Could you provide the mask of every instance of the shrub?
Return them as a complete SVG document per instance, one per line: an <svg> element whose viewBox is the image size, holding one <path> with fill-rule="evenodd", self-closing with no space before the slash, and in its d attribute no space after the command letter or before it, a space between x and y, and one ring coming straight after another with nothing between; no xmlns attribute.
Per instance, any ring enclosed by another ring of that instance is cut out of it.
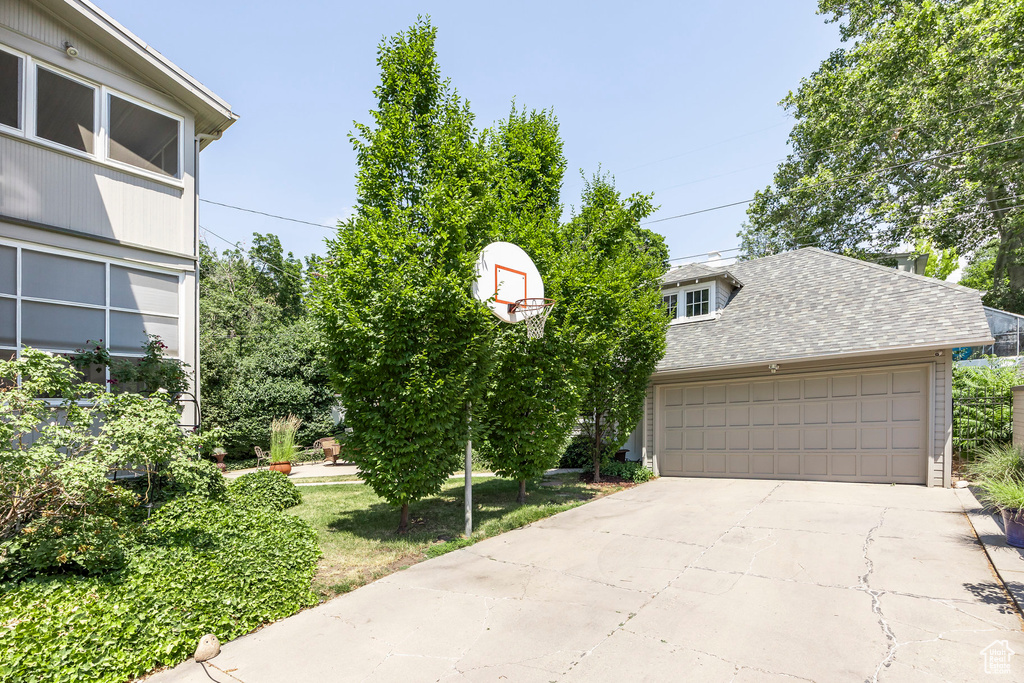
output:
<svg viewBox="0 0 1024 683"><path fill-rule="evenodd" d="M246 474L232 481L228 488L240 505L249 508L263 509L280 511L301 503L302 499L297 486L282 473L275 471L263 470Z"/></svg>
<svg viewBox="0 0 1024 683"><path fill-rule="evenodd" d="M573 437L559 461L559 468L581 468L585 469L592 468L592 439L586 435L578 435ZM605 444L603 451L603 463L610 461L612 453L610 446ZM602 464L602 473L604 470L604 464Z"/></svg>
<svg viewBox="0 0 1024 683"><path fill-rule="evenodd" d="M643 483L649 481L653 476L653 472L645 467L638 461L633 461L621 462L612 460L602 463L601 468L602 475L618 477L637 483Z"/></svg>
<svg viewBox="0 0 1024 683"><path fill-rule="evenodd" d="M274 418L271 423L270 458L271 462L293 462L297 457L296 435L303 422L292 414L285 418Z"/></svg>
<svg viewBox="0 0 1024 683"><path fill-rule="evenodd" d="M242 510L224 503L190 495L169 503L156 512L125 569L104 577L65 576L33 579L0 587L0 683L49 680L84 680L116 683L139 676L155 666L174 665L190 657L199 637L211 631L223 641L241 636L264 623L284 617L318 602L310 587L319 554L314 530L301 520L279 512L254 509Z"/></svg>
<svg viewBox="0 0 1024 683"><path fill-rule="evenodd" d="M35 573L65 571L93 573L115 569L126 560L125 548L131 545L132 527L138 520L138 502L151 502L169 475L171 464L192 457L201 446L204 438L183 435L179 428L177 410L161 396L148 398L133 394L108 395L97 385L76 383L79 374L66 360L38 350L25 349L18 360L0 361L0 379L11 382L0 390L0 580L18 578ZM139 496L111 483L107 473L128 464L145 472L145 485ZM59 406L51 406L43 397L61 397ZM22 379L20 386L12 382L20 375Z"/></svg>

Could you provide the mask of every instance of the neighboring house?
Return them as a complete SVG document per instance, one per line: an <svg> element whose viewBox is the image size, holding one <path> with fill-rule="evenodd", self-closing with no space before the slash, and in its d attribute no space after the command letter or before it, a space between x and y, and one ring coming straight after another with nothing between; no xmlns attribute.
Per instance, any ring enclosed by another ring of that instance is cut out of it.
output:
<svg viewBox="0 0 1024 683"><path fill-rule="evenodd" d="M663 297L672 320L667 333L667 351L649 385L644 422L626 445L663 475L741 477L951 485L951 351L957 347L986 345L993 342L978 291L810 248L725 266L686 265L672 270L663 277Z"/></svg>
<svg viewBox="0 0 1024 683"><path fill-rule="evenodd" d="M1003 363L1021 363L1024 358L1024 316L988 307L984 308L989 327L995 342L986 346L962 347L954 350L954 359L965 365L986 365L989 361L987 356L995 356Z"/></svg>
<svg viewBox="0 0 1024 683"><path fill-rule="evenodd" d="M65 354L100 339L114 356L137 357L148 333L160 335L169 353L198 369L198 203L198 153L237 119L230 106L90 3L82 0L0 0L0 356L11 358L25 345ZM106 375L88 378L104 384Z"/></svg>

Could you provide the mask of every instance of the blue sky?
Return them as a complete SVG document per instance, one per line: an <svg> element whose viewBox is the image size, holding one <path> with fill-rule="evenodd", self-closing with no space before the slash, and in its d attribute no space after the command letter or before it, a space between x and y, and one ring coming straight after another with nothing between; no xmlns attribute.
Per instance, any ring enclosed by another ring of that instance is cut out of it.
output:
<svg viewBox="0 0 1024 683"><path fill-rule="evenodd" d="M406 28L420 14L430 15L439 32L437 46L442 72L469 102L481 129L507 114L513 97L522 106L553 109L559 120L569 169L562 195L566 208L579 203L580 170L589 175L600 168L614 175L621 192L655 192L656 219L747 199L770 182L775 165L786 155L790 120L776 104L840 44L837 27L817 14L814 0L711 2L389 2L367 3L178 0L173 6L154 0L95 0L102 9L228 101L241 117L221 140L210 145L200 159L203 198L330 225L349 214L354 200L354 155L348 138L353 121L368 122L378 75L375 52L382 37ZM736 247L745 209L740 206L650 225L665 235L673 258ZM297 255L318 253L329 230L270 219L204 204L200 224L233 241L248 243L252 232L273 232ZM225 243L209 234L210 245L221 249Z"/></svg>

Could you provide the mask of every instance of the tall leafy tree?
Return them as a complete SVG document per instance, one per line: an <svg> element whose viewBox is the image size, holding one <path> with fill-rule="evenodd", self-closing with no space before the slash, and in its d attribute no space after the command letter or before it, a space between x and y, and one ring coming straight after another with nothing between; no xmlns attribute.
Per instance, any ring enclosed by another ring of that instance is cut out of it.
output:
<svg viewBox="0 0 1024 683"><path fill-rule="evenodd" d="M540 475L546 469L556 466L580 410L580 360L567 329L551 320L542 339L528 339L524 324L500 326L493 350L494 365L485 399L474 417L486 424L486 436L477 447L484 463L499 475L519 481L518 502L525 502L527 480ZM508 117L482 136L489 160L490 198L492 205L492 239L510 241L524 248L537 264L543 277L559 262L555 251L561 226L560 190L566 165L556 118L548 111L519 111L514 106Z"/></svg>
<svg viewBox="0 0 1024 683"><path fill-rule="evenodd" d="M254 445L268 445L271 419L294 413L304 420L299 442L307 444L334 431L330 413L334 398L319 331L306 318L301 298L305 279L300 263L289 254L285 257L277 236L254 234L253 246L250 250L228 249L219 253L204 244L200 244L200 377L204 423L222 429L224 445L233 457L252 457Z"/></svg>
<svg viewBox="0 0 1024 683"><path fill-rule="evenodd" d="M597 175L584 186L581 207L558 235L558 259L549 276L553 296L566 303L553 310L554 322L571 334L584 371L582 409L591 442L595 481L600 481L601 452L620 447L641 419L648 380L664 353L668 320L661 308L660 278L667 269L668 251L661 236L639 225L654 209L649 195L635 194L623 199L608 177Z"/></svg>
<svg viewBox="0 0 1024 683"><path fill-rule="evenodd" d="M819 11L839 24L845 46L835 51L780 104L797 120L789 137L793 152L777 170L772 185L758 194L748 210L749 223L741 233L745 255L754 257L808 245L870 259L926 237L938 248L970 254L995 238L998 245L987 303L1024 312L1024 182L1024 119L1020 105L1024 99L1024 70L1020 38L1024 33L1024 4L1016 0L819 0Z"/></svg>
<svg viewBox="0 0 1024 683"><path fill-rule="evenodd" d="M475 257L487 240L489 224L484 150L477 142L470 109L440 73L435 50L436 29L422 18L409 29L381 42L378 54L381 82L373 91L378 102L370 124L357 124L352 140L357 156L357 213L329 244L313 283L312 309L327 340L328 358L346 410L346 424L352 428L350 453L376 494L401 509L399 532L408 530L409 503L436 492L461 463L460 453L469 428L467 404L479 402L485 389L494 325L484 307L471 296Z"/></svg>

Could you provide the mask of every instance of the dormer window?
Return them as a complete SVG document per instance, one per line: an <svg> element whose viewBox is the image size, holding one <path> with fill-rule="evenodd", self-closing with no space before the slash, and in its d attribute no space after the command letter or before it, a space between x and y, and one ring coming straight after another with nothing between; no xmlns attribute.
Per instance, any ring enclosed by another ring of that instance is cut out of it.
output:
<svg viewBox="0 0 1024 683"><path fill-rule="evenodd" d="M662 291L662 306L671 324L677 324L712 319L716 317L716 307L718 282L712 280L701 282L693 282L666 288Z"/></svg>
<svg viewBox="0 0 1024 683"><path fill-rule="evenodd" d="M686 292L685 307L685 316L689 318L708 315L710 311L710 287Z"/></svg>

